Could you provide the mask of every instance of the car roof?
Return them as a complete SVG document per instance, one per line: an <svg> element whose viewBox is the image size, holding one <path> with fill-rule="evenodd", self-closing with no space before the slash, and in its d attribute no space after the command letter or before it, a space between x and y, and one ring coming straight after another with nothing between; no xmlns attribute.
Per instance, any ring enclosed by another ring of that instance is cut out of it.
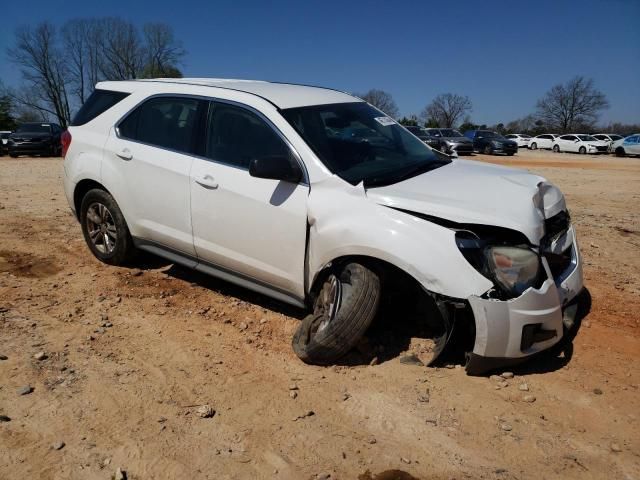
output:
<svg viewBox="0 0 640 480"><path fill-rule="evenodd" d="M167 84L216 88L237 91L255 95L268 101L278 108L283 109L306 106L364 101L358 98L341 91L328 88L298 84L252 80L209 78L181 78L177 79L159 78L157 79L150 79L114 82L102 82L98 84L97 88L115 89L121 91L130 91L139 90L150 83L157 84Z"/></svg>

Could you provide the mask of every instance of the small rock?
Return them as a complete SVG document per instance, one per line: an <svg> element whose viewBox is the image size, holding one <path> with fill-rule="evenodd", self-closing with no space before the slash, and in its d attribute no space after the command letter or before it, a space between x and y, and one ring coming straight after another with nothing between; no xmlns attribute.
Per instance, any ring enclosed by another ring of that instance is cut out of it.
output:
<svg viewBox="0 0 640 480"><path fill-rule="evenodd" d="M410 355L405 355L401 357L400 358L400 363L402 364L409 365L424 366L424 363L416 356L412 354Z"/></svg>
<svg viewBox="0 0 640 480"><path fill-rule="evenodd" d="M44 360L48 358L46 353L42 351L34 355L34 359L40 361Z"/></svg>
<svg viewBox="0 0 640 480"><path fill-rule="evenodd" d="M492 375L488 378L492 381L501 382L503 381L503 378L497 375Z"/></svg>
<svg viewBox="0 0 640 480"><path fill-rule="evenodd" d="M597 395L602 395L603 393L603 391L599 388L594 388L593 391L594 394Z"/></svg>
<svg viewBox="0 0 640 480"><path fill-rule="evenodd" d="M343 393L342 398L343 402L344 401L348 400L351 396L349 393Z"/></svg>
<svg viewBox="0 0 640 480"><path fill-rule="evenodd" d="M118 467L115 472L114 477L113 475L113 480L127 480L127 473L119 467Z"/></svg>
<svg viewBox="0 0 640 480"><path fill-rule="evenodd" d="M370 366L374 366L379 364L379 360L377 356L371 360L369 364Z"/></svg>
<svg viewBox="0 0 640 480"><path fill-rule="evenodd" d="M0 415L0 422L7 422L11 421L11 418L6 415Z"/></svg>
<svg viewBox="0 0 640 480"><path fill-rule="evenodd" d="M244 330L243 331L247 329L248 327L247 323L241 322L238 326L240 330Z"/></svg>
<svg viewBox="0 0 640 480"><path fill-rule="evenodd" d="M105 458L103 462L103 467L107 467L111 462L111 459L109 458Z"/></svg>
<svg viewBox="0 0 640 480"><path fill-rule="evenodd" d="M590 243L590 246L594 248L600 248L598 244L592 243Z"/></svg>
<svg viewBox="0 0 640 480"><path fill-rule="evenodd" d="M17 393L20 395L27 395L33 392L34 390L35 389L31 386L24 386L17 390Z"/></svg>
<svg viewBox="0 0 640 480"><path fill-rule="evenodd" d="M522 391L529 391L529 388L527 384L525 383L520 385L519 386L519 390Z"/></svg>
<svg viewBox="0 0 640 480"><path fill-rule="evenodd" d="M259 323L262 324L266 324L268 320L266 318L262 318Z"/></svg>
<svg viewBox="0 0 640 480"><path fill-rule="evenodd" d="M102 325L102 326L108 328L110 328L114 325L110 322L104 322Z"/></svg>
<svg viewBox="0 0 640 480"><path fill-rule="evenodd" d="M510 379L514 378L514 376L513 372L503 372L500 376L505 379Z"/></svg>
<svg viewBox="0 0 640 480"><path fill-rule="evenodd" d="M376 438L374 437L369 437L368 442L370 444L376 444L377 442Z"/></svg>
<svg viewBox="0 0 640 480"><path fill-rule="evenodd" d="M621 447L616 443L615 442L610 444L610 448L612 452L618 453L622 451Z"/></svg>
<svg viewBox="0 0 640 480"><path fill-rule="evenodd" d="M500 426L500 428L504 431L508 432L512 430L512 426L510 424L506 423L502 423Z"/></svg>
<svg viewBox="0 0 640 480"><path fill-rule="evenodd" d="M0 354L0 361L3 361L8 359L9 358L5 355Z"/></svg>
<svg viewBox="0 0 640 480"><path fill-rule="evenodd" d="M60 450L65 447L66 443L62 441L58 441L52 445L52 448L55 450Z"/></svg>
<svg viewBox="0 0 640 480"><path fill-rule="evenodd" d="M316 474L316 480L327 480L331 479L331 474L327 473Z"/></svg>
<svg viewBox="0 0 640 480"><path fill-rule="evenodd" d="M536 397L533 395L525 395L523 399L524 402L529 403L533 403L536 401Z"/></svg>
<svg viewBox="0 0 640 480"><path fill-rule="evenodd" d="M297 391L293 390L289 392L289 396L293 399L297 398L298 394Z"/></svg>
<svg viewBox="0 0 640 480"><path fill-rule="evenodd" d="M427 403L430 401L430 397L429 393L425 393L427 394L422 394L418 396L418 401L422 403Z"/></svg>
<svg viewBox="0 0 640 480"><path fill-rule="evenodd" d="M203 418L210 418L214 416L215 414L215 410L208 405L203 405L199 407L198 408L195 413L200 417Z"/></svg>
<svg viewBox="0 0 640 480"><path fill-rule="evenodd" d="M294 383L295 384L290 384L289 386L289 390L299 390L299 387Z"/></svg>
<svg viewBox="0 0 640 480"><path fill-rule="evenodd" d="M401 457L400 459L403 463L407 464L411 464L411 460L404 457Z"/></svg>

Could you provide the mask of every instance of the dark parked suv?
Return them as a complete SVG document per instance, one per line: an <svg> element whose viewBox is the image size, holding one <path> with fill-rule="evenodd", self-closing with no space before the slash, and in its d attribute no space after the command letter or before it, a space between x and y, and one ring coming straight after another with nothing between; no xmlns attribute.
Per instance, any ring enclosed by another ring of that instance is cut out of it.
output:
<svg viewBox="0 0 640 480"><path fill-rule="evenodd" d="M426 128L418 126L405 126L405 128L429 146L434 149L441 150L442 146L442 142L437 138L429 134Z"/></svg>
<svg viewBox="0 0 640 480"><path fill-rule="evenodd" d="M61 143L61 137L62 129L58 124L42 122L40 123L25 123L19 126L9 137L7 146L9 155L14 158L20 155L31 155L60 156L62 148Z"/></svg>
<svg viewBox="0 0 640 480"><path fill-rule="evenodd" d="M511 156L515 154L518 150L518 146L517 142L508 139L496 132L485 130L469 130L464 133L464 136L472 140L474 151L486 154L495 154L504 153Z"/></svg>

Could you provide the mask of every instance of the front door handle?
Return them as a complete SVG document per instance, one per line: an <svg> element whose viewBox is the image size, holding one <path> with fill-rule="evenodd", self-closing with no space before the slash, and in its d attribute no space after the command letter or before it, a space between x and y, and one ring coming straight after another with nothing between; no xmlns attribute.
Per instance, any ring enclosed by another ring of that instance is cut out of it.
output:
<svg viewBox="0 0 640 480"><path fill-rule="evenodd" d="M195 182L204 187L210 189L216 189L218 188L218 184L214 178L211 175L207 174L203 176L195 179Z"/></svg>
<svg viewBox="0 0 640 480"><path fill-rule="evenodd" d="M128 148L124 148L119 152L115 154L120 158L124 160L131 160L133 156L131 152Z"/></svg>

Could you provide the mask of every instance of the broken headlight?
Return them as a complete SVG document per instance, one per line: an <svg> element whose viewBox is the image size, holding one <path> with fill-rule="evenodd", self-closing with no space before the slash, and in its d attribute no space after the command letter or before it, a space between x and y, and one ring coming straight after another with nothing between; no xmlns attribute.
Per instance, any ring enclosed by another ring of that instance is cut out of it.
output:
<svg viewBox="0 0 640 480"><path fill-rule="evenodd" d="M473 236L467 231L458 231L456 235L456 244L465 258L483 275L492 280L501 291L511 298L518 296L524 292L528 287L536 286L539 282L541 268L540 257L535 251L525 245L514 246L508 245L493 245L489 242Z"/></svg>

